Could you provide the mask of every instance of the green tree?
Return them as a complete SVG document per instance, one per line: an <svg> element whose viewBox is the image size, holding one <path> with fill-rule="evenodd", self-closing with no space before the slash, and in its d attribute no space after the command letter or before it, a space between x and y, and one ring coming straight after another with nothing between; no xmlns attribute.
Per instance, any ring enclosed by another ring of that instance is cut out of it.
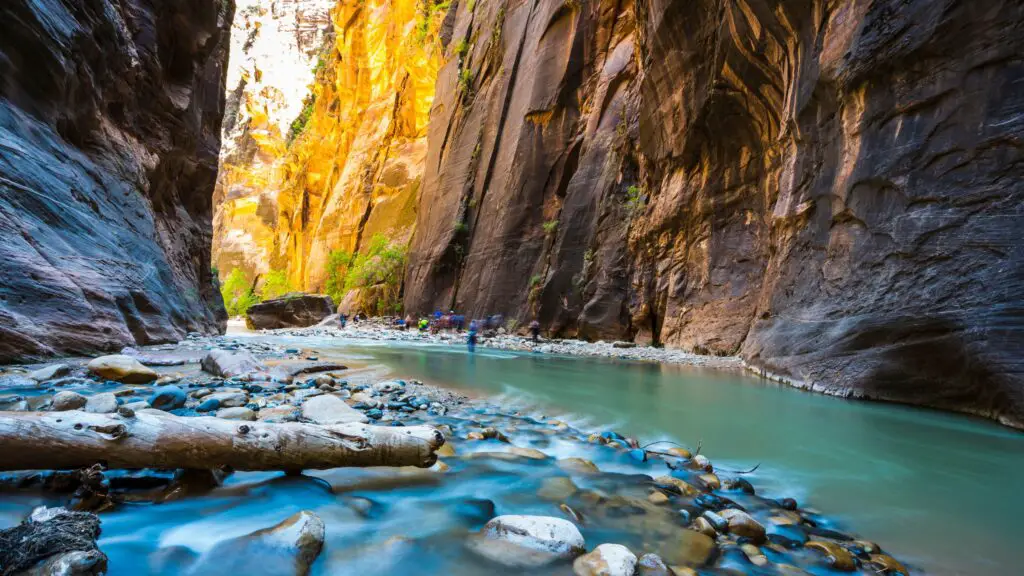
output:
<svg viewBox="0 0 1024 576"><path fill-rule="evenodd" d="M251 284L245 277L241 269L235 268L231 272L221 285L221 292L227 311L230 316L244 315L251 306L257 303L259 299L257 295L254 291Z"/></svg>
<svg viewBox="0 0 1024 576"><path fill-rule="evenodd" d="M280 297L294 290L289 281L284 271L276 270L271 270L266 276L260 292L261 299L264 301Z"/></svg>
<svg viewBox="0 0 1024 576"><path fill-rule="evenodd" d="M346 272L348 271L352 256L348 251L342 250L333 250L328 255L326 288L326 292L331 297L335 304L340 304L346 292L345 285Z"/></svg>
<svg viewBox="0 0 1024 576"><path fill-rule="evenodd" d="M401 284L407 257L407 246L390 240L382 234L375 234L371 239L366 249L361 251L352 261L345 275L344 289L346 292L354 289L376 287L378 296L377 301L377 310L369 311L377 314L398 313L401 309L401 302L399 298Z"/></svg>

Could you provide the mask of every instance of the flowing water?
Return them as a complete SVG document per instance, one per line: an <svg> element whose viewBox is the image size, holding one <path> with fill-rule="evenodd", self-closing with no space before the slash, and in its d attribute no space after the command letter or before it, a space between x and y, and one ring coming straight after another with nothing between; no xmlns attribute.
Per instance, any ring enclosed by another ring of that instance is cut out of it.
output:
<svg viewBox="0 0 1024 576"><path fill-rule="evenodd" d="M644 363L532 355L480 349L471 356L460 347L416 346L275 336L270 342L315 351L321 359L343 359L352 366L385 365L392 376L420 380L471 394L496 397L498 404L519 410L524 419L484 410L450 419L458 458L445 458L449 472L340 469L291 478L278 473L238 473L210 494L155 504L143 498L102 514L104 532L99 545L111 560L110 574L179 574L218 542L273 524L302 509L315 511L327 525L326 547L313 568L313 574L517 574L517 570L503 572L465 552L466 535L493 514L519 513L564 516L558 502L566 501L587 519L582 528L589 546L611 541L672 556L682 532L670 509L645 505L646 489L630 473L665 474L663 462L637 463L621 452L554 434L544 416L560 418L583 432L613 430L647 441L672 440L693 447L699 442L718 469L761 467L746 477L767 498L793 497L823 513L822 527L846 531L874 541L905 563L928 573L990 575L1019 573L1019 520L1024 517L1024 435L986 422L902 406L844 401L771 385L741 374ZM556 457L576 456L593 460L608 476L570 475L581 492L563 496L565 473L554 462L494 457L508 447L495 440L466 442L467 417L507 432L516 445L534 448ZM50 493L17 492L0 495L0 526L14 525L34 505L62 502ZM831 574L812 553L798 549L789 557L768 552L771 562L796 564L813 574ZM772 512L753 497L730 491L728 495L764 520ZM753 572L753 566L728 556L718 563ZM613 495L599 506L581 495L599 493Z"/></svg>
<svg viewBox="0 0 1024 576"><path fill-rule="evenodd" d="M761 465L748 479L761 491L774 496L792 496L838 520L844 528L877 541L899 557L931 573L1006 575L1024 570L1018 542L1024 530L1024 434L992 423L963 416L890 404L846 401L773 384L741 374L659 364L507 353L480 349L470 357L460 348L429 346L354 345L353 350L389 366L395 374L461 390L500 395L509 402L556 414L570 414L594 430L614 429L647 441L670 439L692 446L701 440L704 452L717 464L737 469Z"/></svg>

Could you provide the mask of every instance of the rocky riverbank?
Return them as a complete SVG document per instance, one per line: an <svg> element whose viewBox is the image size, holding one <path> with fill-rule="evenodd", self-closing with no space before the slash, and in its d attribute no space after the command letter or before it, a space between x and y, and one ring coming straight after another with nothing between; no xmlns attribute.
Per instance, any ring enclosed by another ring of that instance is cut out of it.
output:
<svg viewBox="0 0 1024 576"><path fill-rule="evenodd" d="M497 350L598 358L611 358L725 369L743 369L743 362L738 357L701 355L674 349L638 345L632 342L617 341L609 342L604 341L590 342L574 339L553 339L541 338L539 342L533 342L531 338L508 332L503 328L492 331L485 331L480 334L478 346ZM466 332L442 331L437 333L423 332L415 329L399 330L392 327L384 320L372 319L355 323L350 321L344 329L338 327L336 317L332 316L315 327L264 331L267 334L284 334L302 337L351 338L377 341L454 346L466 346ZM229 326L238 327L237 323L229 322Z"/></svg>
<svg viewBox="0 0 1024 576"><path fill-rule="evenodd" d="M719 469L699 450L663 444L648 445L610 430L586 430L541 414L523 414L485 399L471 399L419 382L393 379L374 366L345 366L311 348L289 347L252 338L195 337L176 345L124 351L122 355L55 365L7 369L0 377L0 409L132 413L164 410L179 416L214 415L223 419L256 422L368 422L393 426L432 425L447 438L432 468L336 469L274 479L226 470L200 474L183 471L133 471L25 472L2 477L3 498L26 502L24 516L39 502L98 512L108 544L99 542L113 574L144 563L156 574L203 574L233 570L273 574L338 573L384 574L417 573L484 574L563 573L570 564L576 575L695 574L703 568L732 573L804 573L829 568L846 572L904 574L908 571L876 544L839 532L827 518L784 495L760 495L743 472ZM225 534L216 542L172 544L195 518L196 509L208 516L205 534ZM392 332L361 326L344 331L393 337ZM141 503L160 503L163 513L157 518ZM510 345L527 345L508 335L490 339ZM269 507L266 498L283 492L283 502ZM88 567L102 565L91 551Z"/></svg>

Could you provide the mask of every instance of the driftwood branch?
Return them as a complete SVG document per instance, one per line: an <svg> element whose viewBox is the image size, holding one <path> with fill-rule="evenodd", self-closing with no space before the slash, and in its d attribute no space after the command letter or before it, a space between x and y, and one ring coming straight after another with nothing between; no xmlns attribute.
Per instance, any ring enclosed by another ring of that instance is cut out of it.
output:
<svg viewBox="0 0 1024 576"><path fill-rule="evenodd" d="M443 434L430 426L388 427L352 423L324 426L310 424L242 422L211 417L182 417L160 412L139 412L130 418L115 414L96 414L77 411L59 412L0 412L0 471L85 468L100 462L109 468L169 468L211 469L228 466L236 470L297 470L368 466L407 466L430 467L436 460L435 450L444 443Z"/></svg>

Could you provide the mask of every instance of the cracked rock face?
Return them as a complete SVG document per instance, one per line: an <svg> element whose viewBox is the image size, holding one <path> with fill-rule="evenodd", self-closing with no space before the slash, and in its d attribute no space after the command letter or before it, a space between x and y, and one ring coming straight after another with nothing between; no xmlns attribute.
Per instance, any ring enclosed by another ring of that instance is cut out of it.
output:
<svg viewBox="0 0 1024 576"><path fill-rule="evenodd" d="M1024 196L1021 137L1024 132L1024 70L1017 57L1024 49L1024 6L996 0L863 0L611 1L530 0L516 3L453 2L452 32L430 117L426 163L405 282L405 306L413 314L452 306L475 317L499 312L526 322L535 316L553 333L604 339L630 339L713 353L743 355L751 364L818 391L920 404L979 414L1024 427L1023 335L1024 246L1018 228Z"/></svg>
<svg viewBox="0 0 1024 576"><path fill-rule="evenodd" d="M129 0L123 2L51 3L9 0L0 9L0 208L0 361L22 360L58 353L115 350L127 345L179 340L190 331L217 332L227 320L210 272L211 198L216 177L230 2Z"/></svg>

